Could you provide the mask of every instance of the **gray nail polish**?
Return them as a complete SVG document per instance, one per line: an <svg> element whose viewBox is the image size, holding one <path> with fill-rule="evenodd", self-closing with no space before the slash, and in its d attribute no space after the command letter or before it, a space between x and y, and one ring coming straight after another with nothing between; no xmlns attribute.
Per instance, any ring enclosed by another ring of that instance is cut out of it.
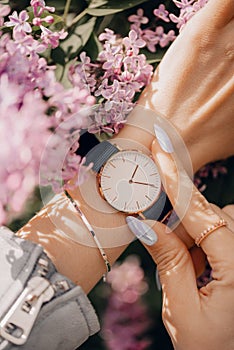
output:
<svg viewBox="0 0 234 350"><path fill-rule="evenodd" d="M161 146L162 150L168 153L173 153L174 151L173 145L172 144L170 140L168 135L167 135L166 131L165 131L159 126L155 124L154 125L154 129L156 137L160 146Z"/></svg>
<svg viewBox="0 0 234 350"><path fill-rule="evenodd" d="M180 220L175 211L173 210L170 215L168 220L166 224L167 227L165 232L168 233L170 233L172 231L179 225L180 221Z"/></svg>
<svg viewBox="0 0 234 350"><path fill-rule="evenodd" d="M132 216L128 216L126 219L126 223L127 222L129 228L132 232L139 240L147 245L151 246L152 245L156 242L158 238L156 234L153 229L142 221Z"/></svg>

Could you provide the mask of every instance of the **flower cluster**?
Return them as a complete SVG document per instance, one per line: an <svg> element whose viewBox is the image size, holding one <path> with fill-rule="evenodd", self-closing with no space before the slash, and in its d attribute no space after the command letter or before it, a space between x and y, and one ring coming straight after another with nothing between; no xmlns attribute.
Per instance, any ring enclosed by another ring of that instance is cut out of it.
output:
<svg viewBox="0 0 234 350"><path fill-rule="evenodd" d="M22 211L24 205L27 198L39 181L43 184L51 184L56 189L77 174L77 170L85 170L82 159L75 154L78 144L80 130L88 125L87 111L82 108L91 106L95 100L86 89L82 90L77 87L66 90L61 84L56 81L55 72L55 67L49 66L45 58L39 55L47 49L58 46L59 40L64 38L66 34L63 30L55 33L41 23L46 22L47 26L53 20L44 15L44 11L53 11L54 9L46 6L43 0L32 0L31 4L35 16L30 23L28 13L24 10L19 13L13 12L5 22L4 18L11 12L9 6L0 4L0 21L3 28L0 34L0 122L1 145L0 158L1 165L0 174L1 187L0 202L0 224L5 223L10 219L12 214ZM35 17L38 24L40 18L40 37L38 38L39 32L33 33L33 27L35 23ZM8 30L12 27L12 35ZM39 180L39 170L41 179Z"/></svg>
<svg viewBox="0 0 234 350"><path fill-rule="evenodd" d="M164 28L162 25L151 28L142 29L141 26L148 23L149 19L145 16L142 9L138 9L136 15L131 15L128 19L131 23L131 29L136 31L139 38L145 41L147 49L151 52L156 52L156 48L158 44L162 48L166 47L171 42L176 38L174 30L169 30L168 33L164 33ZM154 15L159 19L163 20L165 23L170 21L168 17L168 12L163 4L160 4L158 9L154 9Z"/></svg>
<svg viewBox="0 0 234 350"><path fill-rule="evenodd" d="M192 16L206 4L209 0L172 0L175 4L180 10L178 18L174 13L169 13L166 8L164 4L160 4L158 8L154 9L153 13L155 17L156 25L152 23L149 24L149 18L144 15L143 9L138 9L137 14L129 16L128 20L131 24L131 29L136 31L138 38L144 40L146 44L147 49L151 52L156 52L158 46L162 48L166 47L176 38L175 31L171 29L166 33L163 25L157 25L157 21L160 20L165 23L171 22L176 23L178 29L182 30L184 26ZM141 28L145 26L147 24L147 28Z"/></svg>
<svg viewBox="0 0 234 350"><path fill-rule="evenodd" d="M186 23L193 17L195 13L203 7L210 0L183 0L179 1L177 0L173 0L176 6L180 9L180 13L178 17L171 13L169 16L172 22L177 23L177 28L181 29L179 30L181 31Z"/></svg>
<svg viewBox="0 0 234 350"><path fill-rule="evenodd" d="M119 37L110 29L105 29L105 32L100 35L99 39L103 44L103 49L100 53L96 62L92 63L90 58L86 56L85 51L80 55L81 63L70 66L70 79L72 84L81 88L86 88L97 100L98 106L93 111L92 117L93 121L88 130L93 133L102 132L113 133L117 133L125 122L127 116L134 106L134 100L136 93L140 92L143 87L148 84L152 75L153 67L147 63L145 55L140 54L140 48L145 47L145 41L137 37L137 33L133 30L130 31L128 36L123 38Z"/></svg>
<svg viewBox="0 0 234 350"><path fill-rule="evenodd" d="M111 272L108 274L107 281L111 286L112 291L110 296L108 299L108 305L104 315L102 335L105 340L105 344L109 350L127 350L131 349L138 350L143 350L148 348L151 343L149 339L144 336L145 331L148 329L150 322L145 305L142 300L141 296L147 291L148 286L144 279L144 273L140 266L137 257L130 256L121 264L116 264Z"/></svg>

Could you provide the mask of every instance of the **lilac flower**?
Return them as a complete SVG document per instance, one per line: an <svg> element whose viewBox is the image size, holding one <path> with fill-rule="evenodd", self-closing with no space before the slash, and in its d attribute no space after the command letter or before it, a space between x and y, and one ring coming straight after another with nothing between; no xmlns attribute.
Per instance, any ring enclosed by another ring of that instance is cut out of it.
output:
<svg viewBox="0 0 234 350"><path fill-rule="evenodd" d="M26 11L24 10L19 13L19 15L15 10L9 17L10 21L5 22L5 25L8 27L14 27L14 30L17 31L23 31L28 33L32 32L32 29L30 25L27 21L29 18L29 17Z"/></svg>
<svg viewBox="0 0 234 350"><path fill-rule="evenodd" d="M155 31L149 29L145 29L142 33L142 37L145 42L146 42L146 46L150 52L156 52L156 45L157 45L159 41L157 36L155 35Z"/></svg>
<svg viewBox="0 0 234 350"><path fill-rule="evenodd" d="M159 33L159 30L158 33L157 33L159 37L159 43L160 47L163 47L161 48L168 46L169 43L175 40L176 37L175 34L174 30L170 30L167 34L165 33Z"/></svg>
<svg viewBox="0 0 234 350"><path fill-rule="evenodd" d="M0 4L0 17L4 17L8 15L9 14L11 10L10 6L6 5L4 5Z"/></svg>
<svg viewBox="0 0 234 350"><path fill-rule="evenodd" d="M43 13L44 11L53 12L55 11L55 9L54 7L46 6L44 0L31 0L30 5L32 6L35 18L36 17L40 17Z"/></svg>
<svg viewBox="0 0 234 350"><path fill-rule="evenodd" d="M94 92L95 90L96 82L95 69L99 69L100 65L98 64L91 63L91 59L87 56L85 52L80 53L81 64L75 65L76 60L69 68L68 77L70 81L74 86L78 86L86 89L90 92Z"/></svg>
<svg viewBox="0 0 234 350"><path fill-rule="evenodd" d="M129 54L130 56L132 52L134 55L138 55L139 51L139 49L145 46L145 41L141 39L138 38L137 33L133 30L131 30L128 37L123 38L123 44L124 44L127 51L129 51L128 55Z"/></svg>
<svg viewBox="0 0 234 350"><path fill-rule="evenodd" d="M187 18L182 14L179 16L178 17L172 13L170 14L169 15L170 19L172 22L177 23L177 28L181 29L179 30L181 31L186 23L187 23Z"/></svg>
<svg viewBox="0 0 234 350"><path fill-rule="evenodd" d="M118 132L123 126L126 121L126 117L132 109L134 105L134 99L136 92L140 92L141 88L148 83L152 74L152 66L147 64L145 55L139 53L139 48L145 45L144 41L138 38L137 33L131 29L128 37L124 38L117 37L112 30L107 29L99 37L100 40L104 40L103 49L99 54L97 62L92 63L85 53L82 53L80 57L82 63L70 66L69 77L71 81L81 88L85 88L95 96L100 104L95 110L91 116L92 123L88 126L88 131L94 133L100 133L101 131L109 133Z"/></svg>
<svg viewBox="0 0 234 350"><path fill-rule="evenodd" d="M157 42L162 47L167 46L165 45L164 44L164 28L161 26L157 26L155 29L154 33L155 37L155 38Z"/></svg>
<svg viewBox="0 0 234 350"><path fill-rule="evenodd" d="M147 48L152 52L156 52L156 45L159 45L160 47L164 47L166 46L172 41L176 38L175 33L173 30L170 30L167 34L164 32L164 28L161 26L159 26L155 28L155 31L149 30L147 30L147 29L143 31L142 36L146 43Z"/></svg>
<svg viewBox="0 0 234 350"><path fill-rule="evenodd" d="M43 22L46 23L51 24L55 21L54 20L53 16L49 16L51 15L44 17L43 18L37 17L33 18L33 22L32 20L33 25L37 26L41 26Z"/></svg>
<svg viewBox="0 0 234 350"><path fill-rule="evenodd" d="M151 27L144 29L141 28L142 21L141 18L143 16L143 12L139 12L138 15L134 15L129 17L129 21L133 23L130 29L134 31L134 41L139 40L143 40L145 43L145 45L150 52L156 52L157 46L158 45L161 47L165 47L176 38L175 33L172 29L166 34L163 27L159 26L155 28L151 26ZM154 15L159 18L166 22L170 21L168 17L168 12L163 4L160 4L158 8L154 10ZM127 45L130 40L125 38ZM131 44L133 41L131 39ZM139 47L138 50L139 53Z"/></svg>
<svg viewBox="0 0 234 350"><path fill-rule="evenodd" d="M155 16L161 19L166 22L169 22L170 21L168 17L169 12L166 9L164 4L160 4L157 10L156 8L153 12Z"/></svg>
<svg viewBox="0 0 234 350"><path fill-rule="evenodd" d="M120 83L115 79L112 84L109 85L108 83L108 79L104 79L102 83L99 87L95 92L95 96L99 96L101 95L106 99L113 99L115 96L119 91L120 87Z"/></svg>
<svg viewBox="0 0 234 350"><path fill-rule="evenodd" d="M105 28L105 32L101 33L99 36L99 40L102 41L106 41L111 45L115 44L116 42L116 36L113 31L107 28Z"/></svg>
<svg viewBox="0 0 234 350"><path fill-rule="evenodd" d="M145 293L148 287L146 282L144 280L144 274L142 269L140 268L138 259L136 257L130 256L121 264L116 264L108 275L107 282L110 283L112 289L110 297L108 299L108 304L103 319L102 335L108 350L143 350L148 348L151 342L145 335L145 333L150 324L146 307L141 298L141 295Z"/></svg>
<svg viewBox="0 0 234 350"><path fill-rule="evenodd" d="M4 17L8 15L10 12L11 11L10 6L6 5L4 5L0 4L0 26L3 26L4 22ZM1 35L1 31L0 33Z"/></svg>
<svg viewBox="0 0 234 350"><path fill-rule="evenodd" d="M38 172L40 171L41 184L54 186L54 190L60 191L73 176L76 185L85 179L88 170L84 165L84 161L74 153L79 145L78 141L82 129L89 126L89 117L88 108L95 102L95 98L85 89L77 87L66 89L56 80L55 67L49 66L45 58L39 56L38 53L45 51L47 47L58 45L60 39L66 37L64 31L57 32L47 31L41 42L25 31L25 22L28 18L26 13L22 11L19 16L14 14L10 19L14 27L11 38L10 33L4 34L0 37L0 133L1 141L0 160L1 164L0 175L0 183L3 184L0 196L0 223L5 224L24 208L25 203L35 186L39 184ZM51 130L56 130L55 141L47 143L52 134ZM43 18L50 22L52 18L48 16ZM9 140L9 129L12 134Z"/></svg>
<svg viewBox="0 0 234 350"><path fill-rule="evenodd" d="M208 1L209 0L199 0L194 3L195 0L183 0L179 1L177 0L173 0L173 1L179 9L180 7L180 13L178 17L173 14L170 14L169 16L172 22L177 23L177 28L181 29L179 30L181 31L184 27L185 24L193 17L195 13L205 5Z"/></svg>
<svg viewBox="0 0 234 350"><path fill-rule="evenodd" d="M146 24L150 21L149 20L146 16L142 15L144 14L143 9L138 9L137 11L137 15L132 15L128 17L128 21L133 23L140 28L141 24Z"/></svg>
<svg viewBox="0 0 234 350"><path fill-rule="evenodd" d="M14 42L13 40L9 42L7 48L9 53L14 54L14 52L15 52L19 50L22 55L33 55L36 53L40 53L44 51L47 47L36 40L30 35L28 35L24 32L20 31L15 31L17 32L13 32L13 36Z"/></svg>
<svg viewBox="0 0 234 350"><path fill-rule="evenodd" d="M173 0L173 1L176 5L179 8L184 9L189 7L193 4L195 0L183 0L179 1L177 0Z"/></svg>
<svg viewBox="0 0 234 350"><path fill-rule="evenodd" d="M130 303L134 303L142 295L147 291L147 285L144 279L144 273L140 266L138 258L134 256L129 256L122 264L116 263L112 270L107 277L107 282L110 283L112 288L114 292L118 293L119 299L125 302Z"/></svg>
<svg viewBox="0 0 234 350"><path fill-rule="evenodd" d="M120 74L121 72L122 65L123 61L123 57L122 53L112 54L106 54L107 52L106 50L105 54L103 54L100 54L99 58L103 60L104 56L105 55L105 60L106 60L103 64L102 68L105 70L113 69L116 74ZM119 48L118 51L120 51Z"/></svg>
<svg viewBox="0 0 234 350"><path fill-rule="evenodd" d="M59 32L53 32L49 29L41 25L40 27L41 31L41 35L42 43L46 44L48 46L52 46L50 47L55 48L58 46L59 42L59 40L64 39L66 38L67 34L63 29Z"/></svg>
<svg viewBox="0 0 234 350"><path fill-rule="evenodd" d="M0 77L0 134L1 140L0 161L1 165L0 180L1 184L3 184L0 195L1 211L1 224L10 219L14 213L18 213L22 210L26 200L36 184L37 180L41 153L46 142L49 132L49 120L45 114L46 104L42 100L37 92L29 92L25 94L20 108L18 105L21 99L19 92L18 86L8 80L7 75L5 74ZM9 138L9 130L11 134ZM3 207L5 212L3 213Z"/></svg>
<svg viewBox="0 0 234 350"><path fill-rule="evenodd" d="M201 8L205 6L205 4L210 0L197 0L193 5L194 11L196 12L200 10Z"/></svg>

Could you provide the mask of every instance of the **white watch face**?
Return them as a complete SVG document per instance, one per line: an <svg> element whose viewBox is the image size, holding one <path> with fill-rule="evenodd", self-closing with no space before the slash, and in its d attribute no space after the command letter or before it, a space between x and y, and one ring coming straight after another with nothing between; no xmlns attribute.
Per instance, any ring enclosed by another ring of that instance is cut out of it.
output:
<svg viewBox="0 0 234 350"><path fill-rule="evenodd" d="M103 196L111 206L120 211L131 213L136 213L144 211L152 205L158 198L161 191L161 180L156 166L152 159L143 153L133 150L119 151L111 157L105 164L101 170L99 180L100 188Z"/></svg>

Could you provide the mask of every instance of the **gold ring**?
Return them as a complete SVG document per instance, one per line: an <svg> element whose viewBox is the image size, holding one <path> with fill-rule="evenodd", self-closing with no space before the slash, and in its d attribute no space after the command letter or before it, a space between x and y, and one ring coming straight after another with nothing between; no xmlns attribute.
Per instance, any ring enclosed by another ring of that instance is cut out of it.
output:
<svg viewBox="0 0 234 350"><path fill-rule="evenodd" d="M213 232L221 227L226 226L227 224L227 222L223 219L221 218L220 220L211 226L210 226L206 229L199 235L197 236L195 240L195 244L199 247L202 241L209 235Z"/></svg>

